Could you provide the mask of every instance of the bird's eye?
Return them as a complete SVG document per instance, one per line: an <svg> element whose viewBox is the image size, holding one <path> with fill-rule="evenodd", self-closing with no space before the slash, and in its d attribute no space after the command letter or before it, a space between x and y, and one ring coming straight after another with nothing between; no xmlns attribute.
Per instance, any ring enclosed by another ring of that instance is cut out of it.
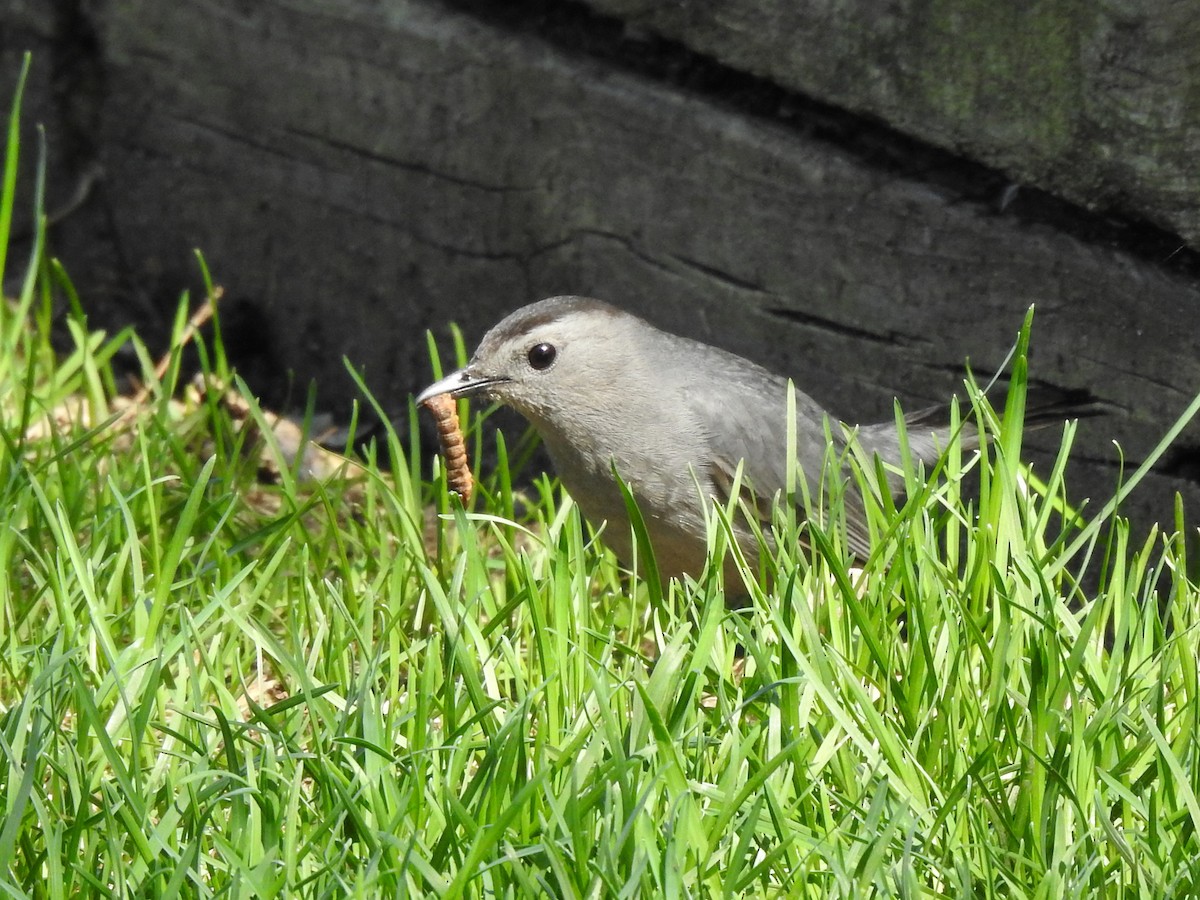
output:
<svg viewBox="0 0 1200 900"><path fill-rule="evenodd" d="M550 367L554 363L557 353L556 348L551 344L543 342L535 345L528 350L527 357L530 366L536 370L544 370Z"/></svg>

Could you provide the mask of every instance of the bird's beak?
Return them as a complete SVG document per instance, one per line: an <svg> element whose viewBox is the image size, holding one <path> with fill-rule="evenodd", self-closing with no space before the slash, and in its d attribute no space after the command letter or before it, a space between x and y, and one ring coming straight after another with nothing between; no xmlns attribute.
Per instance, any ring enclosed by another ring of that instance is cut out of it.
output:
<svg viewBox="0 0 1200 900"><path fill-rule="evenodd" d="M479 375L468 366L446 376L425 388L415 399L418 406L438 395L449 394L456 398L473 394L483 391L494 385L508 381L509 378Z"/></svg>

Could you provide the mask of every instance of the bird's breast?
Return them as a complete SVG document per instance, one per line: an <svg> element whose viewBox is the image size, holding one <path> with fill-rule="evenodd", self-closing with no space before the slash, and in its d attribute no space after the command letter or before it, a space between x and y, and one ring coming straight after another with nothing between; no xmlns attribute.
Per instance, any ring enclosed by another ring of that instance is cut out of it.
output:
<svg viewBox="0 0 1200 900"><path fill-rule="evenodd" d="M605 522L604 539L624 562L630 562L632 545L629 515L621 489L613 474L614 469L629 486L648 531L663 575L696 574L703 565L706 547L705 504L712 492L712 484L698 458L648 441L640 448L593 445L584 453L576 445L550 432L542 436L562 483L588 521L596 528Z"/></svg>

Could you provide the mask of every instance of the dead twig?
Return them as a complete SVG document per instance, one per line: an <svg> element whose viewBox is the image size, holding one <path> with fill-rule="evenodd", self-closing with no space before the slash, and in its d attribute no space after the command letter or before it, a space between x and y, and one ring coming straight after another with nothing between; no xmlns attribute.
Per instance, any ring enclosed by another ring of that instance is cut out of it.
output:
<svg viewBox="0 0 1200 900"><path fill-rule="evenodd" d="M214 314L216 303L222 298L224 291L220 285L213 287L211 292L189 318L177 345L169 350L160 358L153 371L155 381L160 383L170 366L174 352L185 347L193 341L199 330L211 320ZM115 421L114 426L120 428L127 426L139 413L150 396L152 386L148 383L142 385L130 399L130 404L121 416Z"/></svg>

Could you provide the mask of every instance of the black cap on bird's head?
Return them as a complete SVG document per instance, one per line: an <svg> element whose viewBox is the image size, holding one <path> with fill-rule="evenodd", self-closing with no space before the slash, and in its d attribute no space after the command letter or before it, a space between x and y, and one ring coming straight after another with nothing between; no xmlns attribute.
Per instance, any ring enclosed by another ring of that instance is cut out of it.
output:
<svg viewBox="0 0 1200 900"><path fill-rule="evenodd" d="M478 394L509 405L533 419L542 421L569 398L572 403L584 403L606 377L605 364L620 365L619 354L613 352L613 342L622 330L600 326L622 323L640 323L636 318L602 301L576 296L560 296L531 304L509 315L486 334L468 364L424 389L417 397L418 405L441 393L461 397Z"/></svg>

